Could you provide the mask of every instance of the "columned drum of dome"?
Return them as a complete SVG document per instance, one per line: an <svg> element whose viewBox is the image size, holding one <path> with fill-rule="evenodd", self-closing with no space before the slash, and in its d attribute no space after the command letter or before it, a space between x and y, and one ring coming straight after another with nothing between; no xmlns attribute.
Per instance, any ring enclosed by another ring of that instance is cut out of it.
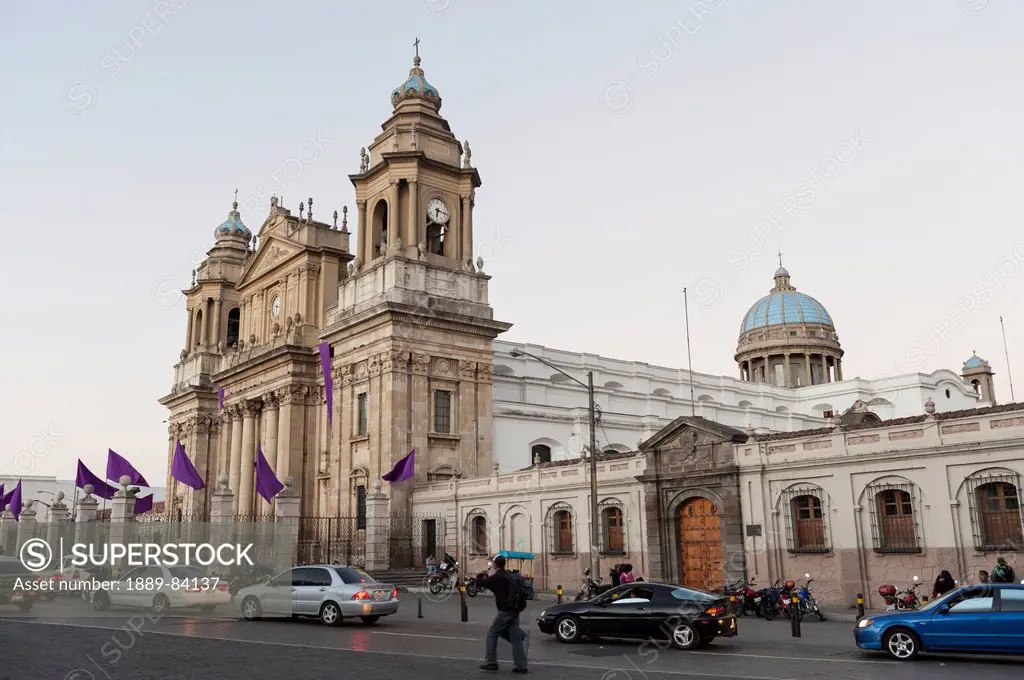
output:
<svg viewBox="0 0 1024 680"><path fill-rule="evenodd" d="M742 320L735 359L738 364L741 380L791 387L799 387L828 383L842 380L842 351L832 317L821 303L813 297L798 291L790 284L790 273L780 264L774 275L775 285L768 294L753 304Z"/></svg>

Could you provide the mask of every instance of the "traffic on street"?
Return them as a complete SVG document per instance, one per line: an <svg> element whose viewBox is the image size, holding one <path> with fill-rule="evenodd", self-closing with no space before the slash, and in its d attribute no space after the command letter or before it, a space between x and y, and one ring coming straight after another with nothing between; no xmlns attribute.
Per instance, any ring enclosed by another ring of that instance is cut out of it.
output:
<svg viewBox="0 0 1024 680"><path fill-rule="evenodd" d="M37 603L28 614L11 607L0 616L0 678L78 679L247 677L253 679L291 677L352 677L360 673L397 679L477 672L484 649L484 639L495 610L493 597L466 598L466 621L462 621L462 603L459 593L439 601L428 593L400 593L398 610L370 627L357 616L328 627L316 619L250 621L231 613L206 615L184 611L97 611L81 600L65 598ZM977 680L1004 678L1023 670L1020 658L992 656L923 655L916 663L898 663L881 653L859 650L854 639L855 622L805 620L799 638L793 638L791 625L751 616L729 617L735 624L734 635L717 637L712 644L688 652L654 639L624 641L602 638L560 642L558 636L543 635L537 624L560 605L532 599L520 617L524 628L534 633L528 651L530 673L569 679L640 680L670 676L746 680L779 680L826 677L855 680L885 676L897 680L962 678L966 673ZM498 648L500 668L511 670L508 645Z"/></svg>

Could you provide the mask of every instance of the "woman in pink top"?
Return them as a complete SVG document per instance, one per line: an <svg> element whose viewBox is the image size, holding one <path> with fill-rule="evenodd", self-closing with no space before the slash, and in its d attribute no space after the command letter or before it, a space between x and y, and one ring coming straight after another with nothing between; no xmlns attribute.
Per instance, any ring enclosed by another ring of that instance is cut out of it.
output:
<svg viewBox="0 0 1024 680"><path fill-rule="evenodd" d="M627 583L631 583L635 581L632 571L632 564L624 564L620 576L620 583L624 584Z"/></svg>

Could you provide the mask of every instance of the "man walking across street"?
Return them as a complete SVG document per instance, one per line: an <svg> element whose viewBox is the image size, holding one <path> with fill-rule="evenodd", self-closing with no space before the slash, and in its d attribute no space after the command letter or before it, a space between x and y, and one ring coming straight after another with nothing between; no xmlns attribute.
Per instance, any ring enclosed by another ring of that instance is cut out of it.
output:
<svg viewBox="0 0 1024 680"><path fill-rule="evenodd" d="M497 642L499 637L508 640L512 646L513 666L512 673L527 674L527 650L529 641L529 633L521 629L519 623L519 614L526 608L526 594L525 583L522 576L508 572L505 568L505 557L498 555L493 560L493 569L490 575L477 577L477 585L488 590L494 594L496 606L498 611L487 634L485 652L485 662L480 668L495 671L499 668L497 661Z"/></svg>

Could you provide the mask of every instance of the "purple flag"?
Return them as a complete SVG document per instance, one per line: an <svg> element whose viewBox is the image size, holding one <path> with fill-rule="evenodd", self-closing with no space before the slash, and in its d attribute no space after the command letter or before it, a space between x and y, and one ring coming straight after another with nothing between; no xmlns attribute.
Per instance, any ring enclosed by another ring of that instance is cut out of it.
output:
<svg viewBox="0 0 1024 680"><path fill-rule="evenodd" d="M274 497L284 489L284 484L278 480L266 459L259 445L257 445L257 453L258 455L256 463L255 484L256 491L266 502L270 503Z"/></svg>
<svg viewBox="0 0 1024 680"><path fill-rule="evenodd" d="M109 500L113 498L118 489L108 484L89 470L79 458L76 476L76 487L83 489L87 484L91 484L94 488L93 495Z"/></svg>
<svg viewBox="0 0 1024 680"><path fill-rule="evenodd" d="M19 482L9 496L9 502L10 510L16 521L19 521L22 510L22 483L20 479Z"/></svg>
<svg viewBox="0 0 1024 680"><path fill-rule="evenodd" d="M190 487L194 490L199 490L204 488L205 484L190 459L180 441L177 440L171 467L171 476L175 479Z"/></svg>
<svg viewBox="0 0 1024 680"><path fill-rule="evenodd" d="M153 508L153 493L145 497L135 497L134 514L139 515L151 511Z"/></svg>
<svg viewBox="0 0 1024 680"><path fill-rule="evenodd" d="M331 367L330 345L329 342L324 342L319 345L319 350L321 365L324 377L324 381L328 421L328 425L331 426L333 417L333 379Z"/></svg>
<svg viewBox="0 0 1024 680"><path fill-rule="evenodd" d="M120 477L126 475L130 478L130 484L136 485L144 487L149 487L148 483L142 475L124 458L111 449L108 449L108 458L106 472L106 479L119 483Z"/></svg>
<svg viewBox="0 0 1024 680"><path fill-rule="evenodd" d="M403 482L413 478L414 474L415 448L409 454L398 462L391 471L383 476L383 480L393 483Z"/></svg>
<svg viewBox="0 0 1024 680"><path fill-rule="evenodd" d="M223 387L218 387L217 391L218 403L218 409L223 411L224 407L224 401L225 391Z"/></svg>

